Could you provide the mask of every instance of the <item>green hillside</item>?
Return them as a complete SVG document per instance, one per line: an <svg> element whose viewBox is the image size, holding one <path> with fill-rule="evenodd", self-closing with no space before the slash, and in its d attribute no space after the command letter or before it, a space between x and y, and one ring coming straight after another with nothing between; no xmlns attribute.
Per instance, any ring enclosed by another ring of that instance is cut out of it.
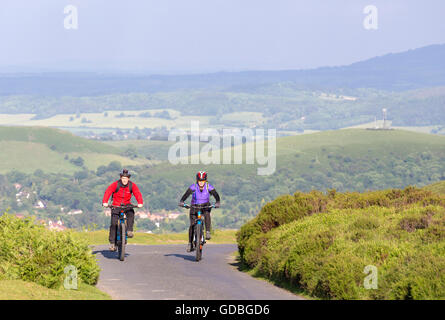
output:
<svg viewBox="0 0 445 320"><path fill-rule="evenodd" d="M409 185L424 186L445 179L445 137L405 131L377 131L357 129L350 129L295 136L277 138L276 171L271 175L261 176L257 174L257 164L205 165L199 164L173 165L166 161L149 165L133 165L128 168L132 171L132 180L139 185L149 211L178 210L178 201L189 185L193 183L197 170L208 170L209 180L221 194L222 208L212 211L214 228L238 228L257 214L263 205L281 195L303 191L335 189L339 192L377 190L392 188L403 188ZM28 175L10 174L2 178L4 188L0 190L0 199L5 209L10 205L15 210L32 210L33 204L24 198L22 207L17 207L15 197L11 196L12 184L16 182L26 186L32 181L32 187L39 199L48 202L52 217L60 217L70 226L77 227L95 222L101 229L106 227L107 222L100 207L100 201L106 186L117 179L121 167L117 164L107 165L112 155L87 153L84 158L88 168L93 169L88 163L95 154L97 170L73 177L54 174L29 174L35 172L26 167L20 166ZM132 144L137 155L134 161L151 155L158 159L166 159L170 142L155 144L144 142L115 143L122 153ZM182 218L163 224L164 231L183 232L187 227L187 220ZM87 211L92 214L77 216L60 215L60 206ZM140 230L156 230L154 225L145 220L140 222ZM53 166L62 163L72 164L64 159L55 161ZM25 161L23 153L16 162ZM60 158L65 154L55 153ZM78 157L75 152L70 157Z"/></svg>
<svg viewBox="0 0 445 320"><path fill-rule="evenodd" d="M445 195L445 181L440 181L442 182L438 182L431 185L426 186L425 189L441 194Z"/></svg>
<svg viewBox="0 0 445 320"><path fill-rule="evenodd" d="M122 150L131 150L132 154L136 153L142 157L147 157L151 159L161 160L168 161L168 149L175 143L170 141L148 140L122 140L120 141L103 141L108 145L119 148Z"/></svg>
<svg viewBox="0 0 445 320"><path fill-rule="evenodd" d="M402 187L409 184L422 185L433 183L444 177L445 137L403 131L340 130L341 131L331 131L301 136L281 138L277 146L278 171L294 178L300 188L304 190L317 189L323 190L327 187L335 188L340 191L345 190L355 190L364 191L370 189L376 190L391 187ZM306 188L299 182L302 177L306 182Z"/></svg>
<svg viewBox="0 0 445 320"><path fill-rule="evenodd" d="M152 208L174 210L181 195L192 182L197 171L205 169L209 172L209 180L222 195L223 207L219 210L215 210L215 222L221 226L238 227L249 218L257 214L264 201L270 201L282 194L292 194L296 191L325 190L334 188L338 191L357 191L376 190L388 188L402 188L408 185L424 186L445 178L445 137L404 131L379 131L348 129L349 130L331 131L305 135L277 138L277 165L275 173L269 176L258 176L257 165L174 165L164 163L148 168L139 168L137 177Z"/></svg>
<svg viewBox="0 0 445 320"><path fill-rule="evenodd" d="M85 168L94 170L101 165L108 164L113 161L117 161L127 165L136 165L144 163L144 160L132 160L119 154L123 151L115 147L99 142L78 137L68 132L56 129L41 127L4 127L0 126L0 148L5 151L0 154L0 160L2 164L0 168L0 173L4 173L15 170L25 173L31 173L39 169L45 172L62 173L72 174ZM80 157L83 161L76 161Z"/></svg>
<svg viewBox="0 0 445 320"><path fill-rule="evenodd" d="M16 141L36 143L43 144L55 151L62 152L89 152L113 154L117 154L119 150L111 146L91 140L81 138L70 133L62 130L43 127L0 127L0 141Z"/></svg>
<svg viewBox="0 0 445 320"><path fill-rule="evenodd" d="M308 191L315 189L323 190L334 188L340 191L353 190L364 191L370 189L380 189L390 187L403 187L410 184L422 186L435 182L444 177L445 167L445 137L399 130L389 131L379 131L355 129L329 131L303 135L277 138L276 153L277 164L275 173L270 176L258 176L256 170L259 165L213 165L173 165L166 163L142 170L140 174L149 175L151 180L162 180L162 183L189 181L195 171L203 168L209 171L211 181L229 188L247 188L253 184L256 194L263 195L262 191L278 191L278 194L292 193L297 190ZM234 192L226 192L230 195Z"/></svg>

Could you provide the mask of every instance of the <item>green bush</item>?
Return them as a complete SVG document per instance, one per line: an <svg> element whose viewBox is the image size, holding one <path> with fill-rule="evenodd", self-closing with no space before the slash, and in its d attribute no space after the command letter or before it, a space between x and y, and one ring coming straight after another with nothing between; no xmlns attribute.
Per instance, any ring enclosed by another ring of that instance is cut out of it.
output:
<svg viewBox="0 0 445 320"><path fill-rule="evenodd" d="M242 262L252 268L255 272L278 282L286 282L312 296L328 299L445 299L445 216L444 197L411 187L404 190L391 190L363 193L337 193L332 191L325 195L318 193L302 194L298 193L293 196L283 196L265 205L258 216L244 226L237 235ZM364 268L368 265L376 266L378 271L378 289L364 289ZM319 196L318 202L313 198Z"/></svg>
<svg viewBox="0 0 445 320"><path fill-rule="evenodd" d="M330 190L326 195L318 191L314 191L307 193L296 192L293 196L289 195L281 196L264 206L256 217L241 227L240 231L237 236L239 251L242 262L250 266L255 265L265 243L265 239L261 234L266 233L275 228L287 223L298 220L304 217L323 212L329 212L336 209L362 209L371 207L402 208L412 204L417 204L422 206L435 205L441 205L445 207L445 197L439 195L426 190L413 187L408 187L403 190L393 189L361 193L355 192L351 192L339 193L334 190ZM357 222L366 224L364 220ZM371 220L366 223L372 224Z"/></svg>
<svg viewBox="0 0 445 320"><path fill-rule="evenodd" d="M57 288L62 285L65 277L64 269L69 265L76 266L78 274L78 280L90 285L96 285L100 271L96 259L86 241L81 239L70 231L58 232L48 230L43 226L36 223L35 219L26 218L20 219L5 212L0 218L0 279L14 280L18 279L37 283L50 288Z"/></svg>

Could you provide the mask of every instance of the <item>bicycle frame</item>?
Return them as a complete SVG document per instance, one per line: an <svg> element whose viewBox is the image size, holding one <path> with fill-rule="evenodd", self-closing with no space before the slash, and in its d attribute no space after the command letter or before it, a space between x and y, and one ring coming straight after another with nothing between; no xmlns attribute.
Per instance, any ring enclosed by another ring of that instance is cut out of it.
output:
<svg viewBox="0 0 445 320"><path fill-rule="evenodd" d="M199 239L199 244L201 251L202 249L202 247L205 242L205 239L203 239L203 231L202 233L203 227L202 229L203 222L203 218L202 211L199 209L197 213L197 218L196 223L197 227L201 228L201 233L200 231L201 239ZM196 247L198 247L198 239L196 239ZM196 234L195 235L196 237Z"/></svg>
<svg viewBox="0 0 445 320"><path fill-rule="evenodd" d="M118 208L119 210L119 220L118 222L116 235L115 242L118 247L118 251L119 259L124 262L125 256L125 246L127 242L128 237L127 234L127 221L126 212L128 209L132 209L138 207L131 204L132 205L111 206L111 208ZM125 230L125 236L123 236L123 230Z"/></svg>
<svg viewBox="0 0 445 320"><path fill-rule="evenodd" d="M203 210L209 208L215 208L215 205L205 206L201 206L183 204L186 209L192 207L198 210L196 212L197 218L195 224L192 226L193 238L195 244L196 256L196 261L200 261L202 257L202 253L203 245L206 243L203 230Z"/></svg>

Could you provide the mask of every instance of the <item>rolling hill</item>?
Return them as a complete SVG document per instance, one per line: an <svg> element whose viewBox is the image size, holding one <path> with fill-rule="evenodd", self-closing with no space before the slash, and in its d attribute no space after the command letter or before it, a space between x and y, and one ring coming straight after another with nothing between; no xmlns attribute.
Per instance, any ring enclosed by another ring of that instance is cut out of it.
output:
<svg viewBox="0 0 445 320"><path fill-rule="evenodd" d="M175 165L165 162L149 168L138 169L138 179L152 209L176 210L178 200L187 187L194 181L194 176L198 170L208 170L209 180L222 195L222 210L216 210L214 215L216 224L232 227L239 227L241 222L257 214L262 205L282 194L291 194L297 191L326 190L334 188L338 191L355 191L378 190L388 188L403 188L409 185L423 186L445 179L445 137L399 130L389 131L378 131L354 129L330 131L304 135L278 138L276 148L277 160L276 171L271 176L259 176L257 172L258 164L222 165L198 165L200 164Z"/></svg>
<svg viewBox="0 0 445 320"><path fill-rule="evenodd" d="M442 182L437 182L433 184L429 185L425 187L423 187L427 190L435 192L441 194L445 195L445 181L440 181Z"/></svg>
<svg viewBox="0 0 445 320"><path fill-rule="evenodd" d="M277 164L274 176L279 176L283 175L294 181L293 187L304 190L334 188L335 176L341 172L346 184L339 188L352 190L357 188L361 190L381 188L377 185L373 185L372 181L360 186L348 183L348 179L369 174L380 171L383 185L390 185L396 183L392 179L397 176L402 179L396 186L401 187L407 184L414 184L419 183L425 185L445 178L442 171L437 167L424 167L422 172L403 171L400 166L421 166L434 159L441 161L445 159L445 137L428 134L400 130L380 131L358 129L344 129L346 130L326 131L303 135L280 137L276 140L276 154ZM251 175L256 173L257 165L217 165L211 164L206 166L208 170L231 176L239 174L240 177L248 176L253 179L270 179L270 177L251 177ZM169 170L148 169L156 172L153 176L183 176L178 171L191 171L190 168L204 167L199 165L175 166L165 163L155 167L160 168L169 167ZM304 185L299 184L300 178L310 178ZM245 144L242 151L245 160ZM324 179L316 180L324 175ZM238 146L232 149L242 148ZM197 156L193 156L196 162ZM389 174L385 179L385 174Z"/></svg>
<svg viewBox="0 0 445 320"><path fill-rule="evenodd" d="M56 215L57 206L97 211L98 217L103 214L97 200L103 196L104 188L118 177L118 167L106 166L115 156L124 164L131 164L132 178L139 186L150 211L154 212L178 210L177 204L181 196L193 181L197 170L208 170L209 180L221 194L222 207L213 213L213 222L216 228L237 228L257 214L266 201L270 201L283 194L292 194L297 191L303 191L335 189L339 192L377 190L389 188L403 188L409 185L423 186L445 179L445 137L399 130L379 131L356 129L347 129L296 136L278 137L276 143L276 171L271 175L261 176L257 174L258 164L211 164L207 165L199 164L174 165L166 161L153 163L149 166L124 158L111 150L107 153L77 152L69 153L69 160L81 153L89 170L98 168L81 177L72 185L72 177L53 174L32 174L39 168L48 172L63 172L71 174L83 169L64 159L65 154L50 149L47 145L20 141L6 141L6 144L24 144L28 147L44 148L44 152L34 152L32 157L27 156L27 152L16 153L16 159L8 159L4 154L2 159L7 165L2 172L8 172L14 167L29 174L25 175L10 174L0 178L4 181L3 185L12 187L12 183L28 185L31 180L39 198L51 202ZM142 142L134 145L134 151L139 154L136 160L151 154L158 160L166 159L167 143L154 144ZM70 224L77 226L93 221L102 226L102 218L94 220L93 215L77 218L71 217ZM176 220L163 225L170 231L183 231L186 227L186 221ZM5 203L12 203L16 200L5 189ZM123 151L128 147L125 143L114 144ZM24 146L20 145L16 150L24 150ZM88 194L83 193L85 189L91 190Z"/></svg>
<svg viewBox="0 0 445 320"><path fill-rule="evenodd" d="M0 127L0 141L19 141L27 143L34 143L43 144L55 151L64 152L85 152L108 153L112 153L117 154L119 150L111 146L86 139L80 138L66 131L42 127Z"/></svg>
<svg viewBox="0 0 445 320"><path fill-rule="evenodd" d="M66 173L70 174L82 170L84 166L90 170L94 170L101 165L107 164L113 161L117 161L127 165L136 165L145 163L145 160L132 160L119 154L123 151L106 144L78 137L68 132L56 129L40 127L0 127L0 148L4 151L0 155L0 160L2 164L0 168L0 173L5 173L14 170L26 173L33 173L35 170L40 169L45 172L54 173ZM76 162L79 157L84 161Z"/></svg>

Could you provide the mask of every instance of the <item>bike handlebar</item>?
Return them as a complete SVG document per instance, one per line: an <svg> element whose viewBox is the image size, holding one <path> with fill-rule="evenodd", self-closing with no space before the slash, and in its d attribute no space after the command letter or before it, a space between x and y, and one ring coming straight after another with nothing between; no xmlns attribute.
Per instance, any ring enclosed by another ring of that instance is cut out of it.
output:
<svg viewBox="0 0 445 320"><path fill-rule="evenodd" d="M187 208L188 209L192 207L198 209L203 209L216 208L215 204L210 205L208 206L192 205L191 205L184 203L184 205L182 206L178 205L181 207Z"/></svg>
<svg viewBox="0 0 445 320"><path fill-rule="evenodd" d="M109 208L114 208L125 209L134 208L138 208L138 206L136 205L131 204L129 205L121 205L119 206L109 205Z"/></svg>

